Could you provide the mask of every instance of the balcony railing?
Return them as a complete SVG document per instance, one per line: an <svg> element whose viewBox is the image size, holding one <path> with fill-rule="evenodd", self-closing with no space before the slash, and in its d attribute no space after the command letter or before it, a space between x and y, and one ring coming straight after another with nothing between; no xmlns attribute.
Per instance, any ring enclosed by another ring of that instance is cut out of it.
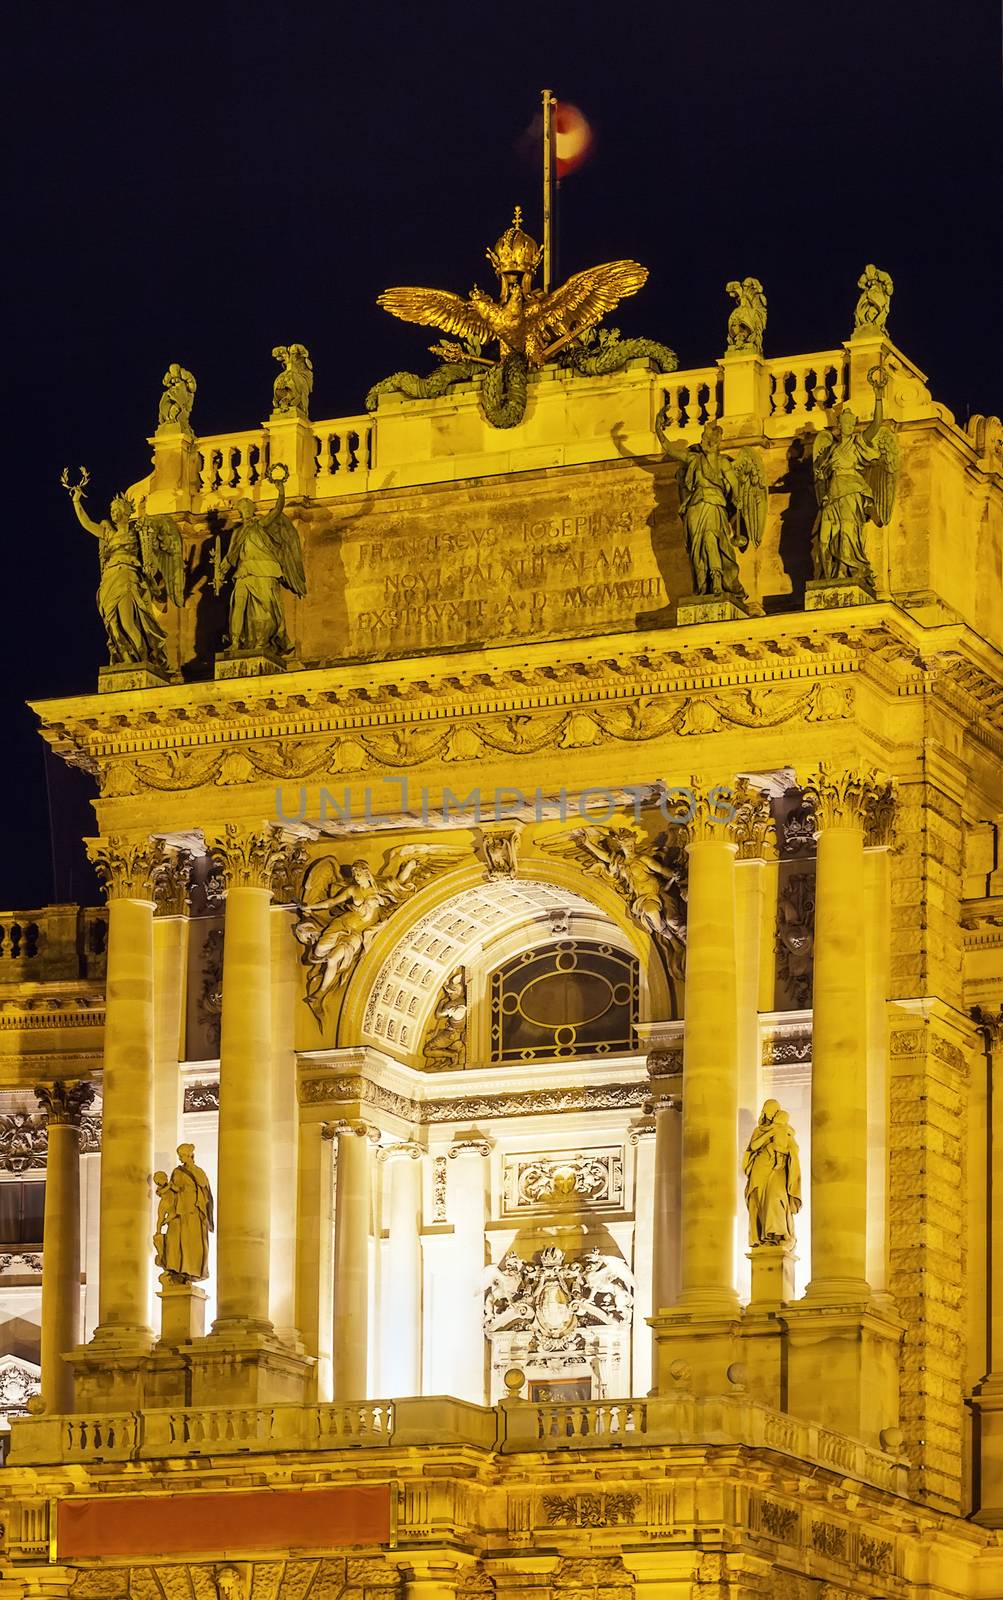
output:
<svg viewBox="0 0 1003 1600"><path fill-rule="evenodd" d="M667 1398L608 1400L578 1403L506 1401L491 1409L446 1397L274 1406L149 1409L141 1413L13 1419L9 1461L14 1467L296 1451L327 1451L463 1444L503 1454L660 1448L730 1444L788 1456L894 1492L904 1492L907 1466L903 1460L814 1424L769 1409L745 1397L697 1397L681 1393Z"/></svg>

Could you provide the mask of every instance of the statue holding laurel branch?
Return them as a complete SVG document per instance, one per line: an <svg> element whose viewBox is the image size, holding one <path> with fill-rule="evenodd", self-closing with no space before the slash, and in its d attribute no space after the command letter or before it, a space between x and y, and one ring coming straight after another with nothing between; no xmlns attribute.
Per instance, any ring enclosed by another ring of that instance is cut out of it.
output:
<svg viewBox="0 0 1003 1600"><path fill-rule="evenodd" d="M307 592L298 530L285 512L285 484L290 472L284 464L274 463L266 470L265 479L278 487L276 504L266 512L247 497L237 500L232 509L237 519L226 554L222 557L218 538L214 553L213 591L219 595L227 578L232 574L233 580L229 617L229 650L286 656L292 648L286 629L281 591L284 587L300 598Z"/></svg>

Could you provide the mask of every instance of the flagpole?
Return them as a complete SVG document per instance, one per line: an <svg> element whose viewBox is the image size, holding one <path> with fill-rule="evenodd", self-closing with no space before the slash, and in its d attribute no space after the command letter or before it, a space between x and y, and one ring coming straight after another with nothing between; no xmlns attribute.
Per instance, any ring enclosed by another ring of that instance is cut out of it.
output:
<svg viewBox="0 0 1003 1600"><path fill-rule="evenodd" d="M543 292L550 292L552 281L553 249L553 130L555 98L548 88L541 91L543 109Z"/></svg>

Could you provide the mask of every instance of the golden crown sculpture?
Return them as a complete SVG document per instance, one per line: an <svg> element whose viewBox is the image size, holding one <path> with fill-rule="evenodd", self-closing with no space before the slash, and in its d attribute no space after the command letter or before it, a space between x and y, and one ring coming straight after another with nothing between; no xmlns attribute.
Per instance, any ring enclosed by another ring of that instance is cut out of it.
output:
<svg viewBox="0 0 1003 1600"><path fill-rule="evenodd" d="M501 277L510 273L535 273L542 257L542 247L522 228L522 211L520 206L515 206L513 222L497 241L494 249L488 248L485 253L496 272Z"/></svg>

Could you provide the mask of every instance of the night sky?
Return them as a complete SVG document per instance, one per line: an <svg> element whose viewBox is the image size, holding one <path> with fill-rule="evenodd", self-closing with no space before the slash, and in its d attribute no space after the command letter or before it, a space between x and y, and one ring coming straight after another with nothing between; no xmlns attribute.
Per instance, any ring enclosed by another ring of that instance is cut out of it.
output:
<svg viewBox="0 0 1003 1600"><path fill-rule="evenodd" d="M598 135L592 161L561 186L560 272L630 255L652 268L648 286L613 318L626 334L647 334L676 348L682 368L709 363L724 350L728 278L758 275L770 300L765 352L771 357L833 347L850 333L858 273L873 260L896 280L889 331L958 416L1003 411L1000 17L993 0L845 0L839 4L614 4L294 3L56 4L23 7L5 24L9 281L5 306L9 415L4 444L6 578L3 908L30 909L53 899L94 898L76 838L94 829L86 780L45 755L25 698L93 691L106 654L95 603L97 544L77 526L58 480L63 465L90 467L89 512L104 516L111 493L145 474L164 368L178 359L198 378L194 424L200 433L255 426L270 410L273 344L302 340L315 361L314 417L357 413L369 383L402 366L427 370L425 331L391 320L373 304L383 286L409 282L464 291L493 282L484 254L522 202L530 229L539 231L539 176L518 148L545 85L583 109Z"/></svg>

